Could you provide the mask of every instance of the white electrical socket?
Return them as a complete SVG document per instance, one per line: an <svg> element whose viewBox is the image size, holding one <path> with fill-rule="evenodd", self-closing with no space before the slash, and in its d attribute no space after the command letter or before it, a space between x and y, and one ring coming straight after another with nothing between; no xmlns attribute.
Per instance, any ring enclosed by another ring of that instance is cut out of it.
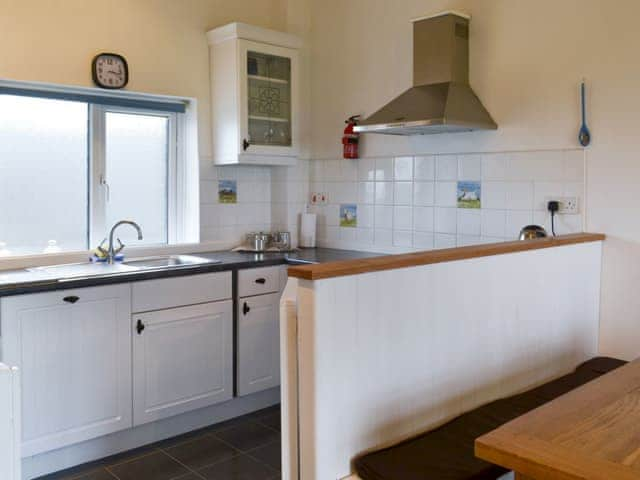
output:
<svg viewBox="0 0 640 480"><path fill-rule="evenodd" d="M545 204L548 204L549 201L559 201L559 207L558 214L576 214L580 213L579 206L578 197L572 196L555 196L551 197L545 197Z"/></svg>

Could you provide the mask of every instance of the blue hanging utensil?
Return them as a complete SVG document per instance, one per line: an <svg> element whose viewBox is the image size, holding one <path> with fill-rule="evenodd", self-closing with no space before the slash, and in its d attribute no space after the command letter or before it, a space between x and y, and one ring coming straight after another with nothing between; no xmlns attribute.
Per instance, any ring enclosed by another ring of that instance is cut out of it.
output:
<svg viewBox="0 0 640 480"><path fill-rule="evenodd" d="M589 130L586 124L586 118L585 95L585 81L583 80L580 87L581 95L582 124L578 134L578 138L579 142L583 147L587 147L590 143L591 137Z"/></svg>

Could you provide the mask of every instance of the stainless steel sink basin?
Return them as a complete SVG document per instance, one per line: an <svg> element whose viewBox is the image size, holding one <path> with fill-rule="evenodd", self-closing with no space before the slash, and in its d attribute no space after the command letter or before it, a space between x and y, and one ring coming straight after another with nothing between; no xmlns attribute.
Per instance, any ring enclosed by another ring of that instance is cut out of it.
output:
<svg viewBox="0 0 640 480"><path fill-rule="evenodd" d="M167 256L160 256L137 259L123 262L123 265L131 267L135 267L141 269L148 269L180 267L185 267L205 264L220 263L220 261L218 260L189 255L171 255Z"/></svg>
<svg viewBox="0 0 640 480"><path fill-rule="evenodd" d="M137 271L138 268L117 263L111 265L103 263L79 263L75 264L67 264L48 266L37 267L26 269L30 272L39 274L46 278L60 278L64 279L69 278L86 277L108 275Z"/></svg>

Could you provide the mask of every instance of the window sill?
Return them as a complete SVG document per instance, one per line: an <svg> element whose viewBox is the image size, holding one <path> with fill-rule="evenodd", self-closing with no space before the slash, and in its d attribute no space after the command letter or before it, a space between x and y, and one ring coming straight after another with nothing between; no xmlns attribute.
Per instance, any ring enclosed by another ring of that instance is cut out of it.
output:
<svg viewBox="0 0 640 480"><path fill-rule="evenodd" d="M5 270L15 270L43 266L87 262L93 251L82 251L64 252L49 254L40 254L0 257L0 271ZM157 246L135 247L133 246L125 248L124 253L128 258L132 258L161 255L178 254L193 254L217 251L230 249L237 246L237 242L205 242L201 243L187 243Z"/></svg>

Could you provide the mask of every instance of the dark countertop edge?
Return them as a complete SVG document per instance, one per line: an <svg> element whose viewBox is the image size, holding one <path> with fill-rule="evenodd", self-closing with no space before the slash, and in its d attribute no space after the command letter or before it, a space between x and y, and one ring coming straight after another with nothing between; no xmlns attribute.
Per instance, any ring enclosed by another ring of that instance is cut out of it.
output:
<svg viewBox="0 0 640 480"><path fill-rule="evenodd" d="M330 261L341 260L345 257L361 258L380 256L385 254L369 252L324 248L302 250L291 254L266 253L264 258L257 259L255 254L225 251L192 253L196 256L222 258L222 262L195 265L181 268L170 267L153 270L143 270L99 276L81 277L67 280L61 279L47 279L0 284L0 297L74 289L160 279L236 270L284 265L307 265Z"/></svg>
<svg viewBox="0 0 640 480"><path fill-rule="evenodd" d="M596 233L578 233L523 241L519 240L433 250L371 258L338 261L329 263L289 267L288 272L289 277L311 280L318 280L366 273L462 260L474 258L491 256L591 242L601 241L605 240L605 235Z"/></svg>

